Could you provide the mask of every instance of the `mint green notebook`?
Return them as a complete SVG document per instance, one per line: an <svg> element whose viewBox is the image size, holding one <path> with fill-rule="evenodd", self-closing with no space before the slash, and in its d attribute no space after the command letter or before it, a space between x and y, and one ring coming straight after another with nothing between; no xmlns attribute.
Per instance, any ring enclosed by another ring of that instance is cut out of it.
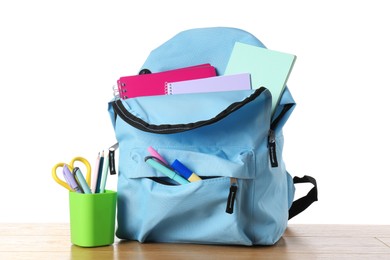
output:
<svg viewBox="0 0 390 260"><path fill-rule="evenodd" d="M262 86L270 90L272 97L272 114L273 114L283 92L287 81L294 64L296 57L295 55L280 52L242 43L236 42L234 46L225 71L225 75L230 74L247 73L251 73L251 84L253 89L259 88Z"/></svg>

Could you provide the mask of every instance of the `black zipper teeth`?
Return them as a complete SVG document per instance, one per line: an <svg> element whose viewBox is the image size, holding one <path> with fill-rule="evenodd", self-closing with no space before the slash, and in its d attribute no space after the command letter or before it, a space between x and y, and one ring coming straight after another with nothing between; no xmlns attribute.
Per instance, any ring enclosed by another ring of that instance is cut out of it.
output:
<svg viewBox="0 0 390 260"><path fill-rule="evenodd" d="M242 101L233 103L215 117L210 119L186 124L177 124L173 125L169 124L154 125L148 123L128 112L124 106L121 100L117 100L113 102L113 107L115 112L127 123L140 130L153 133L165 134L169 134L182 132L204 126L217 122L221 120L230 114L236 111L248 103L252 101L257 98L260 94L267 89L262 87L258 89L252 94L248 97Z"/></svg>
<svg viewBox="0 0 390 260"><path fill-rule="evenodd" d="M278 115L276 119L272 121L270 128L273 130L275 130L280 121L283 117L294 105L295 104L288 104L284 105L282 110L280 114Z"/></svg>
<svg viewBox="0 0 390 260"><path fill-rule="evenodd" d="M288 104L284 105L282 110L275 120L272 121L268 137L268 145L269 155L271 166L272 168L278 167L279 163L278 163L276 147L275 132L275 130L280 121L283 117L294 105L295 104Z"/></svg>

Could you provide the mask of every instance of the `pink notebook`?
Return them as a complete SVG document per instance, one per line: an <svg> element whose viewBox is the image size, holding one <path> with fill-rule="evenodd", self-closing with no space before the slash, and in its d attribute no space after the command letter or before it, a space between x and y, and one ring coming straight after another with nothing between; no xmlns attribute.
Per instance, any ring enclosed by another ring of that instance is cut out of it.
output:
<svg viewBox="0 0 390 260"><path fill-rule="evenodd" d="M196 79L211 77L216 76L216 72L215 68L209 64L203 64L195 66L187 67L178 69L155 73L138 75L128 76L122 77L117 81L119 93L120 98L125 99L129 98L142 96L163 95L167 94L166 86L167 82L172 82Z"/></svg>

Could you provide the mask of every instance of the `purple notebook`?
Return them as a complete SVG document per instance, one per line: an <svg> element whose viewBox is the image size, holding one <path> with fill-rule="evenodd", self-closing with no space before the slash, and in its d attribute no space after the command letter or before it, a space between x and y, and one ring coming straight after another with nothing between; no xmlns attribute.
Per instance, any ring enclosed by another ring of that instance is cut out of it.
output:
<svg viewBox="0 0 390 260"><path fill-rule="evenodd" d="M251 86L250 73L244 73L240 74L226 75L206 78L166 83L166 94L170 95L177 94L193 93L212 92L228 91L241 90L250 90Z"/></svg>

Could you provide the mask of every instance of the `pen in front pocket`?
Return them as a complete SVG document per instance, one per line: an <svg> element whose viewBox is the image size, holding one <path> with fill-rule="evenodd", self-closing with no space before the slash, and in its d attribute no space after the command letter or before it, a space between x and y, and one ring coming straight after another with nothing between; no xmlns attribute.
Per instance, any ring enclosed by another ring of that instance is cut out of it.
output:
<svg viewBox="0 0 390 260"><path fill-rule="evenodd" d="M152 156L148 156L146 157L145 158L145 162L159 172L165 175L180 184L185 184L189 183L189 181L185 179L167 167L162 163L160 163L158 158Z"/></svg>
<svg viewBox="0 0 390 260"><path fill-rule="evenodd" d="M158 159L162 162L167 166L169 165L167 161L151 146L150 145L147 149L148 151L151 155L152 156Z"/></svg>

